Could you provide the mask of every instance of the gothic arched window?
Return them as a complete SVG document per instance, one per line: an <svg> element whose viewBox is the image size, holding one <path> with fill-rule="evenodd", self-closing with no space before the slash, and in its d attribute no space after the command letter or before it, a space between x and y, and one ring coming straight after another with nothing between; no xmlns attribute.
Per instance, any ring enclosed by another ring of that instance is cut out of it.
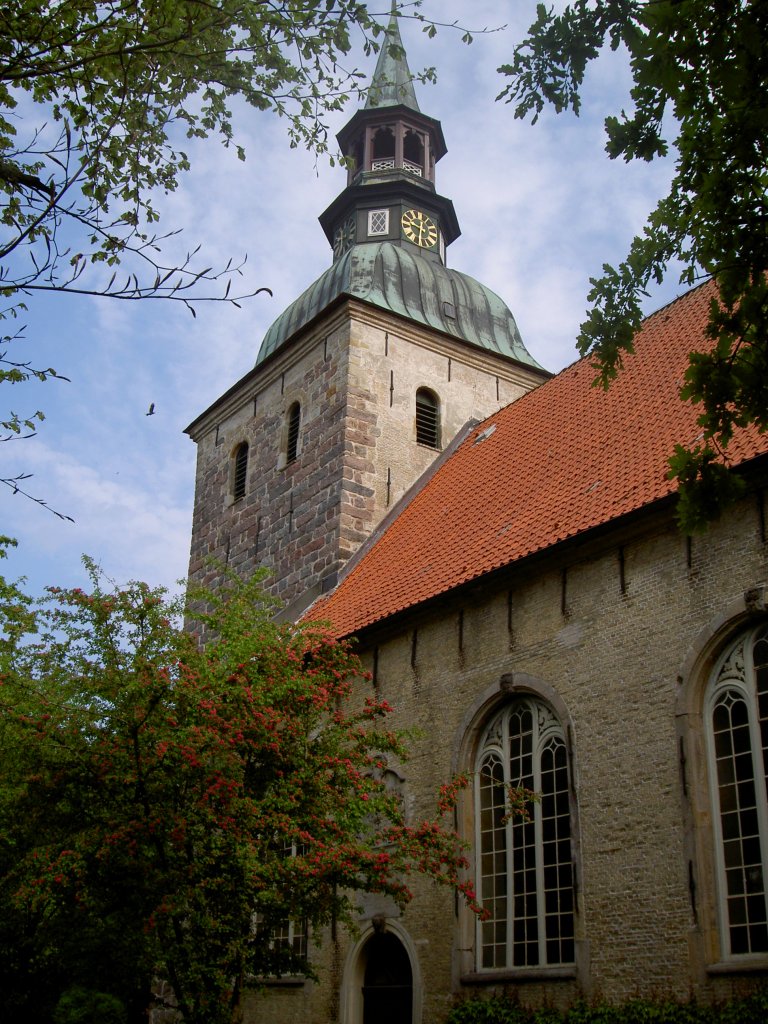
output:
<svg viewBox="0 0 768 1024"><path fill-rule="evenodd" d="M249 448L247 442L242 442L236 448L233 455L232 486L232 493L234 501L245 497L246 489L248 458Z"/></svg>
<svg viewBox="0 0 768 1024"><path fill-rule="evenodd" d="M738 637L720 659L710 679L706 708L709 754L710 789L712 797L722 955L729 957L768 953L768 897L766 892L768 876L768 627L762 626Z"/></svg>
<svg viewBox="0 0 768 1024"><path fill-rule="evenodd" d="M419 388L416 393L416 442L434 448L439 448L440 442L439 401L436 395L427 388Z"/></svg>
<svg viewBox="0 0 768 1024"><path fill-rule="evenodd" d="M301 407L299 402L295 402L289 407L287 426L288 426L286 452L286 463L294 462L298 455L299 436L301 417Z"/></svg>
<svg viewBox="0 0 768 1024"><path fill-rule="evenodd" d="M478 896L489 917L477 924L477 970L557 966L574 963L574 874L571 838L571 816L568 754L562 725L548 704L532 696L516 699L495 716L482 733L475 766L476 882ZM527 814L510 813L510 796L528 790L537 796L526 803Z"/></svg>

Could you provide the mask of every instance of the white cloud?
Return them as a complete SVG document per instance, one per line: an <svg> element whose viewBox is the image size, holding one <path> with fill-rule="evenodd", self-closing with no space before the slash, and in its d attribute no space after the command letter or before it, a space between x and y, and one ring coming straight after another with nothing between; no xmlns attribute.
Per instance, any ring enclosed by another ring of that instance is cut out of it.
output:
<svg viewBox="0 0 768 1024"><path fill-rule="evenodd" d="M182 573L188 555L191 508L182 489L162 487L157 466L152 479L137 481L138 466L117 458L100 466L85 463L71 454L40 443L28 449L26 469L35 476L25 485L31 492L44 495L50 506L64 512L77 510L76 523L48 522L46 511L33 508L20 494L10 499L20 513L14 529L20 548L9 557L10 571L27 575L36 590L47 584L80 585L84 577L78 561L86 553L100 563L108 574L122 581L131 578L144 578L154 583L172 586ZM144 465L152 463L144 457Z"/></svg>
<svg viewBox="0 0 768 1024"><path fill-rule="evenodd" d="M248 151L245 163L215 140L188 145L193 167L176 192L160 198L161 231L183 226L183 234L168 243L169 256L203 243L200 259L217 267L248 253L243 280L248 287L270 286L275 296L259 295L238 310L216 304L200 306L195 320L182 307L156 302L134 304L41 295L30 304L27 350L39 365L52 365L72 379L13 391L14 408L45 408L48 418L37 439L2 446L3 476L22 470L35 472L28 489L77 520L69 525L0 488L1 531L21 540L8 569L29 575L36 589L46 582L81 584L80 552L92 553L111 576L169 583L186 572L194 480L194 448L182 429L253 365L264 333L274 318L329 265L332 253L316 219L344 185L344 173L289 147L282 120L236 105L235 132ZM474 27L510 22L508 31L478 37L469 48L448 28L431 42L407 19L401 26L412 69L437 64L439 85L416 87L422 111L442 120L449 152L437 168L439 192L453 199L464 234L449 251L449 263L495 289L513 309L530 352L544 365L556 370L575 358L574 339L585 310L589 275L598 272L604 259L619 260L665 185L668 168L611 164L605 156L602 117L620 108L628 74L619 54L597 65L589 78L581 118L546 113L536 126L514 120L512 108L492 101L502 86L495 69L511 57L515 40L535 15L535 5L489 0L428 0L424 11L448 22L458 19ZM657 294L656 305L668 300L670 290ZM352 114L337 117L335 131ZM144 415L154 401L155 416Z"/></svg>

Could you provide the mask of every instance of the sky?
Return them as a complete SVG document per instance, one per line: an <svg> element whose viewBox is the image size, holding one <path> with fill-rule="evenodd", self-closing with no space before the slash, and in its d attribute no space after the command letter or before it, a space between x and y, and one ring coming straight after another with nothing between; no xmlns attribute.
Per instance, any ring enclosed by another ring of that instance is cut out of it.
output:
<svg viewBox="0 0 768 1024"><path fill-rule="evenodd" d="M139 303L42 293L29 298L19 355L40 367L51 366L71 380L5 387L4 405L23 415L41 408L47 417L34 438L1 445L1 476L32 473L24 487L75 521L64 521L7 488L0 488L0 532L19 541L0 570L9 578L25 577L30 593L41 593L46 585L86 586L81 556L88 553L119 584L135 578L174 589L187 570L195 476L195 447L183 428L252 367L269 324L332 262L332 253L316 218L345 186L345 172L302 150L290 148L284 123L274 115L235 105L234 133L247 152L245 163L213 138L189 148L192 165L176 192L160 200L161 229L184 229L176 243L185 250L201 244L207 266L245 258L244 288L270 287L237 309L221 304L200 305L195 319L178 304L155 301ZM496 67L507 61L535 15L535 0L425 0L424 14L473 29L508 25L503 31L477 34L471 46L462 44L459 32L442 27L431 41L414 21L402 20L401 31L411 70L435 65L438 82L415 87L421 111L441 121L449 151L436 168L437 191L453 200L463 235L449 248L446 262L496 291L512 309L528 350L545 367L556 372L576 359L575 340L586 310L590 276L599 276L603 262L618 263L670 181L669 163L618 164L605 156L603 118L626 106L629 75L624 55L607 53L589 71L580 118L546 111L536 125L514 120L511 107L494 101L503 84ZM683 291L674 275L645 302L648 314ZM334 133L354 114L353 104L331 120ZM376 57L364 58L360 48L357 64L371 74Z"/></svg>

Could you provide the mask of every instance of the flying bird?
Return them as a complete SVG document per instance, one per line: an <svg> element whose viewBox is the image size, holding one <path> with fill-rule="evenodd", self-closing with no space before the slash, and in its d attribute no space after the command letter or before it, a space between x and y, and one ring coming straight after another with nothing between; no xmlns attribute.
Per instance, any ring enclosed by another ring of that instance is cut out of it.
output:
<svg viewBox="0 0 768 1024"><path fill-rule="evenodd" d="M148 416L151 416L155 414L155 404L156 403L152 402L149 407L148 412L144 415Z"/></svg>

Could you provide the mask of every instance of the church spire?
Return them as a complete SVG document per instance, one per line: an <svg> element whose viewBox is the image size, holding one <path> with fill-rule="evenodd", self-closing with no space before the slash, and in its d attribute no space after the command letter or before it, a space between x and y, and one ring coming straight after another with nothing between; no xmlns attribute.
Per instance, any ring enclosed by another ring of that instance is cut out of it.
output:
<svg viewBox="0 0 768 1024"><path fill-rule="evenodd" d="M389 23L379 54L366 105L357 111L336 136L347 167L347 187L320 216L320 223L333 249L334 259L338 261L353 247L386 242L427 260L444 263L446 247L461 233L451 201L435 192L435 165L447 151L439 120L420 112L401 38L397 10L397 0L393 0Z"/></svg>
<svg viewBox="0 0 768 1024"><path fill-rule="evenodd" d="M367 97L366 108L395 106L401 104L415 111L420 109L416 99L412 76L408 64L399 28L396 0L392 0L390 21L385 33L385 38L382 42L375 71Z"/></svg>

